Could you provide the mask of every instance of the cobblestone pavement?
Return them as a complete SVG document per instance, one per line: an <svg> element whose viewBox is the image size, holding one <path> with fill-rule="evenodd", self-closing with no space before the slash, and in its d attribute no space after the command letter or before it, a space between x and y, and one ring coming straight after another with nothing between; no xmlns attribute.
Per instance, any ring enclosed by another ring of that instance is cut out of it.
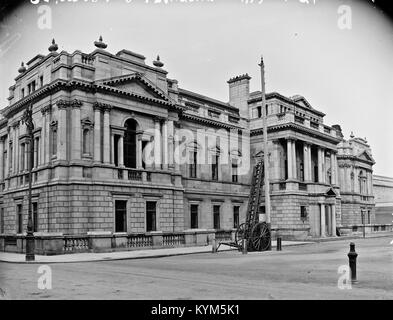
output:
<svg viewBox="0 0 393 320"><path fill-rule="evenodd" d="M389 237L354 240L358 257L358 282L349 290L340 290L337 285L339 277L338 271L339 265L348 265L349 240L315 243L300 246L286 247L281 252L273 251L243 255L235 251L220 252L216 254L208 253L136 260L101 261L97 262L50 264L52 272L52 290L38 290L37 281L40 276L37 272L39 265L27 264L0 263L0 297L7 299L191 299L393 299L393 246Z"/></svg>

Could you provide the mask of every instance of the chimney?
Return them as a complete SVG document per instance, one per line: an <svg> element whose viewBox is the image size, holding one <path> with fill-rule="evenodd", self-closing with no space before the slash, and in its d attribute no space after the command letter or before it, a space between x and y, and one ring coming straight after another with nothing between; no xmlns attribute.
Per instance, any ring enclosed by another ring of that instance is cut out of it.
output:
<svg viewBox="0 0 393 320"><path fill-rule="evenodd" d="M247 102L249 98L250 89L249 85L251 77L247 74L237 76L230 79L227 82L229 86L229 104L239 109L240 116L245 118L249 118L248 104Z"/></svg>

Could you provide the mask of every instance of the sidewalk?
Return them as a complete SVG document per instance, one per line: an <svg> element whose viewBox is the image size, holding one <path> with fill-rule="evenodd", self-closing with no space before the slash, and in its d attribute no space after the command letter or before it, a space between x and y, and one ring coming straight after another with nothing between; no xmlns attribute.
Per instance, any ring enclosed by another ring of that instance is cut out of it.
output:
<svg viewBox="0 0 393 320"><path fill-rule="evenodd" d="M71 263L86 262L103 261L120 260L133 259L154 258L201 253L212 253L212 248L211 244L206 246L186 247L159 249L133 250L134 251L122 251L102 253L79 253L50 256L36 255L34 262L25 262L25 254L0 252L0 262L17 263L33 263L37 264L50 263ZM308 242L294 241L282 241L282 246L289 246L309 244L313 242L307 241ZM223 251L235 250L237 249L222 245L219 248L218 254ZM276 241L272 241L272 247L274 251L276 246Z"/></svg>
<svg viewBox="0 0 393 320"><path fill-rule="evenodd" d="M333 237L313 238L302 240L305 242L313 242L317 243L319 242L340 241L345 240L360 239L375 238L388 237L392 237L393 240L393 232L389 231L385 232L367 233L366 232L365 238L361 235L345 235Z"/></svg>

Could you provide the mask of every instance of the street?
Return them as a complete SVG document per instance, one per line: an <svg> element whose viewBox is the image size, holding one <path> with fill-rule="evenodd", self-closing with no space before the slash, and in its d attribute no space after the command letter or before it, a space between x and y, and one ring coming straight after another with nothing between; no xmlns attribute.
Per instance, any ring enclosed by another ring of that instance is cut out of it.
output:
<svg viewBox="0 0 393 320"><path fill-rule="evenodd" d="M339 276L338 269L341 265L348 265L349 240L333 241L286 247L282 251L256 252L243 255L236 251L220 252L216 254L209 253L167 257L130 260L50 264L52 272L52 289L38 289L37 282L41 275L37 271L40 265L26 264L0 263L0 297L4 299L393 299L393 247L390 237L354 240L358 254L357 265L357 273L358 283L352 285L352 289L338 289Z"/></svg>

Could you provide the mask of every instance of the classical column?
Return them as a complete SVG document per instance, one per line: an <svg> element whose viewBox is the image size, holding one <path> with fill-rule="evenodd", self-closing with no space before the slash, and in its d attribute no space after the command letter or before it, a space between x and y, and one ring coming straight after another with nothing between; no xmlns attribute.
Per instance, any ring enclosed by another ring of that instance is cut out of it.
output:
<svg viewBox="0 0 393 320"><path fill-rule="evenodd" d="M38 138L34 138L34 159L33 168L37 168L38 166L38 161L39 157L38 150L39 152L38 147Z"/></svg>
<svg viewBox="0 0 393 320"><path fill-rule="evenodd" d="M174 162L174 124L172 120L168 121L168 166L169 168L173 168Z"/></svg>
<svg viewBox="0 0 393 320"><path fill-rule="evenodd" d="M118 142L118 163L119 167L124 167L124 139L122 133L119 137Z"/></svg>
<svg viewBox="0 0 393 320"><path fill-rule="evenodd" d="M320 213L321 211L320 220L321 236L321 237L325 237L326 235L325 230L326 232L325 215L325 204L320 204Z"/></svg>
<svg viewBox="0 0 393 320"><path fill-rule="evenodd" d="M103 162L109 164L110 162L110 115L111 107L107 105L106 105L104 109L103 131Z"/></svg>
<svg viewBox="0 0 393 320"><path fill-rule="evenodd" d="M331 211L332 218L331 220L332 222L331 227L332 225L332 230L331 232L333 237L336 237L336 210L335 205L331 205Z"/></svg>
<svg viewBox="0 0 393 320"><path fill-rule="evenodd" d="M164 120L162 126L162 151L163 149L162 156L163 170L167 170L168 168L168 135L167 120Z"/></svg>
<svg viewBox="0 0 393 320"><path fill-rule="evenodd" d="M303 145L303 165L304 177L304 181L310 181L311 179L310 180L309 162L309 147L308 143L304 142Z"/></svg>
<svg viewBox="0 0 393 320"><path fill-rule="evenodd" d="M72 146L71 159L74 160L80 160L81 158L81 147L82 143L81 134L81 110L82 102L78 100L75 100L71 102L72 112L72 137L71 148Z"/></svg>
<svg viewBox="0 0 393 320"><path fill-rule="evenodd" d="M294 179L298 179L297 172L297 163L296 146L296 141L292 141L292 162L293 170L292 168L293 173L293 177Z"/></svg>
<svg viewBox="0 0 393 320"><path fill-rule="evenodd" d="M373 194L373 178L372 171L367 172L369 173L369 184L370 188L369 191L369 195L372 196Z"/></svg>
<svg viewBox="0 0 393 320"><path fill-rule="evenodd" d="M20 150L19 135L20 137L20 130L19 121L15 129L15 145L14 143L15 163L14 172L17 173L19 172L20 168L19 164Z"/></svg>
<svg viewBox="0 0 393 320"><path fill-rule="evenodd" d="M96 102L93 106L94 112L94 161L99 162L101 162L101 105L97 103Z"/></svg>
<svg viewBox="0 0 393 320"><path fill-rule="evenodd" d="M318 147L318 182L322 183L324 181L323 178L323 159L322 161L323 155L323 149L320 147Z"/></svg>
<svg viewBox="0 0 393 320"><path fill-rule="evenodd" d="M45 159L43 163L48 164L50 161L51 152L50 147L50 122L51 110L51 106L49 105L46 110L45 113L45 129L44 127L45 133L45 141L43 141L44 145L43 151L45 156L43 159Z"/></svg>
<svg viewBox="0 0 393 320"><path fill-rule="evenodd" d="M177 173L180 169L180 149L179 142L180 144L180 139L177 128L174 128L174 168Z"/></svg>
<svg viewBox="0 0 393 320"><path fill-rule="evenodd" d="M13 147L12 154L13 152L12 159L12 168L11 172L13 173L17 173L17 165L16 165L18 161L16 154L17 154L16 151L18 148L17 133L16 124L13 129Z"/></svg>
<svg viewBox="0 0 393 320"><path fill-rule="evenodd" d="M311 172L313 172L312 161L312 149L310 143L308 146L308 167L309 175L309 179L310 181L314 180L312 178L313 173Z"/></svg>
<svg viewBox="0 0 393 320"><path fill-rule="evenodd" d="M156 118L154 121L155 121L155 126L154 145L154 155L155 169L161 169L161 149L160 151L161 143L160 124L160 120Z"/></svg>
<svg viewBox="0 0 393 320"><path fill-rule="evenodd" d="M354 188L353 192L356 193L360 193L360 188L358 176L359 175L358 170L355 166L353 169L354 177Z"/></svg>
<svg viewBox="0 0 393 320"><path fill-rule="evenodd" d="M28 171L30 158L29 157L30 143L32 142L28 142L27 144L26 142L24 149L24 153L25 153L23 158L24 162L24 171Z"/></svg>
<svg viewBox="0 0 393 320"><path fill-rule="evenodd" d="M45 140L47 139L46 136L46 112L44 108L41 109L42 117L42 126L40 144L40 158L39 165L43 165L45 162Z"/></svg>
<svg viewBox="0 0 393 320"><path fill-rule="evenodd" d="M137 169L142 169L142 159L143 155L142 144L142 134L138 134L137 137L137 150L136 154L137 158L136 159L136 163Z"/></svg>
<svg viewBox="0 0 393 320"><path fill-rule="evenodd" d="M292 140L288 139L287 142L287 161L288 175L288 179L292 179L293 178L293 174L292 169L293 171L292 160L292 150L293 152L292 145Z"/></svg>
<svg viewBox="0 0 393 320"><path fill-rule="evenodd" d="M332 224L331 209L331 205L327 205L325 211L326 209L325 214L327 222L327 234L325 235L330 236Z"/></svg>
<svg viewBox="0 0 393 320"><path fill-rule="evenodd" d="M111 163L114 164L115 164L115 156L114 158L115 152L115 134L113 133L111 133Z"/></svg>
<svg viewBox="0 0 393 320"><path fill-rule="evenodd" d="M333 185L337 185L337 181L336 162L336 156L334 152L332 150L331 152L331 159L330 157L331 163L330 162L331 168L331 182Z"/></svg>
<svg viewBox="0 0 393 320"><path fill-rule="evenodd" d="M3 137L1 138L0 139L0 181L2 181L4 180L4 176L3 174L5 171L3 167L4 165L4 142L5 142Z"/></svg>
<svg viewBox="0 0 393 320"><path fill-rule="evenodd" d="M63 101L61 100L57 102L58 110L58 141L57 156L57 160L66 160L67 158L67 107L69 106L69 102Z"/></svg>
<svg viewBox="0 0 393 320"><path fill-rule="evenodd" d="M11 136L10 127L8 127L8 134L6 142L5 148L7 148L7 158L5 164L6 165L5 172L5 179L8 175L9 177L9 169L10 149L10 145L9 141Z"/></svg>

